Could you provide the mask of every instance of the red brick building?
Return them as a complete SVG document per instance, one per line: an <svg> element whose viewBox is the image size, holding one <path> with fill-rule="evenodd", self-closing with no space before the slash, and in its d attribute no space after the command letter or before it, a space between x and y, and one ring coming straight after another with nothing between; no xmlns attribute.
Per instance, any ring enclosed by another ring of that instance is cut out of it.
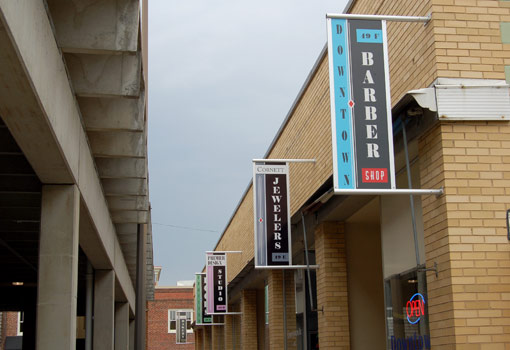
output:
<svg viewBox="0 0 510 350"><path fill-rule="evenodd" d="M16 345L21 345L22 331L23 323L18 320L19 316L23 315L18 312L0 312L0 350L3 350L7 348L20 347Z"/></svg>
<svg viewBox="0 0 510 350"><path fill-rule="evenodd" d="M171 350L175 349L182 350L194 349L194 335L191 326L193 322L193 307L194 299L192 286L175 286L173 287L156 287L155 292L154 300L148 302L147 326L147 350ZM187 344L176 344L176 331L177 325L176 318L178 312L186 312L187 320Z"/></svg>

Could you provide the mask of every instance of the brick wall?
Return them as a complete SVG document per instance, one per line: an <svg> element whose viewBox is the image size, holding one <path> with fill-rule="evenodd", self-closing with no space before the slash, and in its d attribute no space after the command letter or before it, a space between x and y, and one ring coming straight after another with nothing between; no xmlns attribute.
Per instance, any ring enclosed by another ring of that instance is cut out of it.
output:
<svg viewBox="0 0 510 350"><path fill-rule="evenodd" d="M5 336L17 336L18 318L18 312L5 312L6 316L5 334Z"/></svg>
<svg viewBox="0 0 510 350"><path fill-rule="evenodd" d="M505 79L505 63L510 57L510 46L502 43L500 28L501 21L510 21L510 3L496 0L432 0L434 35L436 42L436 51L438 76L445 77L496 79Z"/></svg>
<svg viewBox="0 0 510 350"><path fill-rule="evenodd" d="M317 271L317 300L320 349L350 349L349 318L348 299L347 276L347 262L344 227L344 223L330 222L325 222L318 225L315 231L315 242L316 260L320 267Z"/></svg>
<svg viewBox="0 0 510 350"><path fill-rule="evenodd" d="M257 327L257 290L243 290L241 294L241 345L242 349L247 350L257 350L258 346Z"/></svg>
<svg viewBox="0 0 510 350"><path fill-rule="evenodd" d="M387 24L391 87L391 95L392 101L396 102L409 90L426 87L430 85L437 76L435 54L434 38L433 34L434 26L430 23L426 26L422 23L387 22ZM365 14L424 16L431 12L432 5L430 1L402 0L395 1L373 0L356 0L353 5L350 13Z"/></svg>
<svg viewBox="0 0 510 350"><path fill-rule="evenodd" d="M213 326L211 327L211 331L212 349L215 350L221 350L225 349L225 342L224 337L225 333L224 326L222 326L216 325L218 326ZM225 316L214 316L214 323L223 323L223 320Z"/></svg>
<svg viewBox="0 0 510 350"><path fill-rule="evenodd" d="M208 326L203 328L203 332L204 336L203 341L204 349L207 350L212 350L212 333L211 326Z"/></svg>
<svg viewBox="0 0 510 350"><path fill-rule="evenodd" d="M157 288L155 291L155 300L148 302L147 323L147 341L146 350L170 350L174 349L185 350L190 350L195 348L194 344L176 345L176 333L168 333L168 309L194 309L193 288L177 288ZM188 333L187 338L189 343L194 343L194 333Z"/></svg>
<svg viewBox="0 0 510 350"><path fill-rule="evenodd" d="M203 330L201 329L196 329L194 332L195 346L195 350L204 350L203 337Z"/></svg>
<svg viewBox="0 0 510 350"><path fill-rule="evenodd" d="M436 188L444 184L445 195L438 199L430 197L423 200L424 226L427 262L430 268L435 260L439 265L439 279L432 274L428 275L430 325L432 345L447 349L508 349L510 341L510 245L506 236L506 211L510 206L510 126L506 123L457 123L442 124L422 137L420 141L420 161L422 186L428 188Z"/></svg>
<svg viewBox="0 0 510 350"><path fill-rule="evenodd" d="M234 317L239 317L236 315L226 315L224 318L224 328L223 326L224 334L224 349L227 350L233 350L234 348L234 341L233 336L234 326L233 321L234 323Z"/></svg>
<svg viewBox="0 0 510 350"><path fill-rule="evenodd" d="M438 77L458 78L505 79L505 65L510 75L510 16L510 2L495 0L431 0L425 1L403 0L394 1L372 0L356 0L349 13L419 16L433 15L429 24L388 22L388 48L389 54L392 101L396 102L409 90L428 86ZM509 33L505 35L505 28Z"/></svg>
<svg viewBox="0 0 510 350"><path fill-rule="evenodd" d="M286 300L287 344L287 349L297 349L296 332L295 299L294 275L293 271L277 270L271 270L268 277L268 294L269 316L269 342L271 350L279 350L284 348L284 312L283 289L283 273L285 273Z"/></svg>

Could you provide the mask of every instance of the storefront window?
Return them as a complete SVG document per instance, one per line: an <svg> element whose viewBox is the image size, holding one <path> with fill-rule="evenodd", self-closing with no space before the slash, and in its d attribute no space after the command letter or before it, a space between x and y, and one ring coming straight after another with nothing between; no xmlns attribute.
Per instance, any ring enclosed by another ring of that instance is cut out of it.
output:
<svg viewBox="0 0 510 350"><path fill-rule="evenodd" d="M386 350L420 350L431 349L430 340L428 308L429 300L425 267L425 248L421 196L413 196L415 212L412 214L408 196L381 196L381 235L386 316ZM419 161L411 165L412 184L418 187L420 182ZM404 171L397 178L397 188L407 188L407 176ZM409 144L411 156L417 157L417 142L413 141ZM415 220L416 233L413 227L413 216Z"/></svg>
<svg viewBox="0 0 510 350"><path fill-rule="evenodd" d="M407 272L393 275L385 280L385 296L387 336L387 349L395 350L412 349L419 350L426 349L430 349L430 339L428 313L428 298L426 282L426 277L423 266Z"/></svg>

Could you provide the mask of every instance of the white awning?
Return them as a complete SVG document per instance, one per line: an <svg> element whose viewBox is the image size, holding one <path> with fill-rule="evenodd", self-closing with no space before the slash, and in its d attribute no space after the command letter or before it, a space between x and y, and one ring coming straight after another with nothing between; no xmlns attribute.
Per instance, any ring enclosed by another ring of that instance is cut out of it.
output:
<svg viewBox="0 0 510 350"><path fill-rule="evenodd" d="M510 120L510 87L505 81L497 80L455 79L448 79L440 78L429 88L414 90L409 91L407 94L413 97L421 107L437 112L439 120Z"/></svg>

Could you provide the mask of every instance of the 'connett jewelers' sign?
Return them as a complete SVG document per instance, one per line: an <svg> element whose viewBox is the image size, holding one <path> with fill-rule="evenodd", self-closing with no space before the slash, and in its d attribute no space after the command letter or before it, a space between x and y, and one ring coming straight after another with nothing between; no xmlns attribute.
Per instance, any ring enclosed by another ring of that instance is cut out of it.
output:
<svg viewBox="0 0 510 350"><path fill-rule="evenodd" d="M386 22L378 20L353 20L328 18L328 46L331 104L332 137L333 141L334 187L341 190L366 189L395 189L393 145L386 36Z"/></svg>
<svg viewBox="0 0 510 350"><path fill-rule="evenodd" d="M292 264L290 246L290 223L288 187L288 164L270 164L254 163L253 191L254 197L255 266L279 266Z"/></svg>

